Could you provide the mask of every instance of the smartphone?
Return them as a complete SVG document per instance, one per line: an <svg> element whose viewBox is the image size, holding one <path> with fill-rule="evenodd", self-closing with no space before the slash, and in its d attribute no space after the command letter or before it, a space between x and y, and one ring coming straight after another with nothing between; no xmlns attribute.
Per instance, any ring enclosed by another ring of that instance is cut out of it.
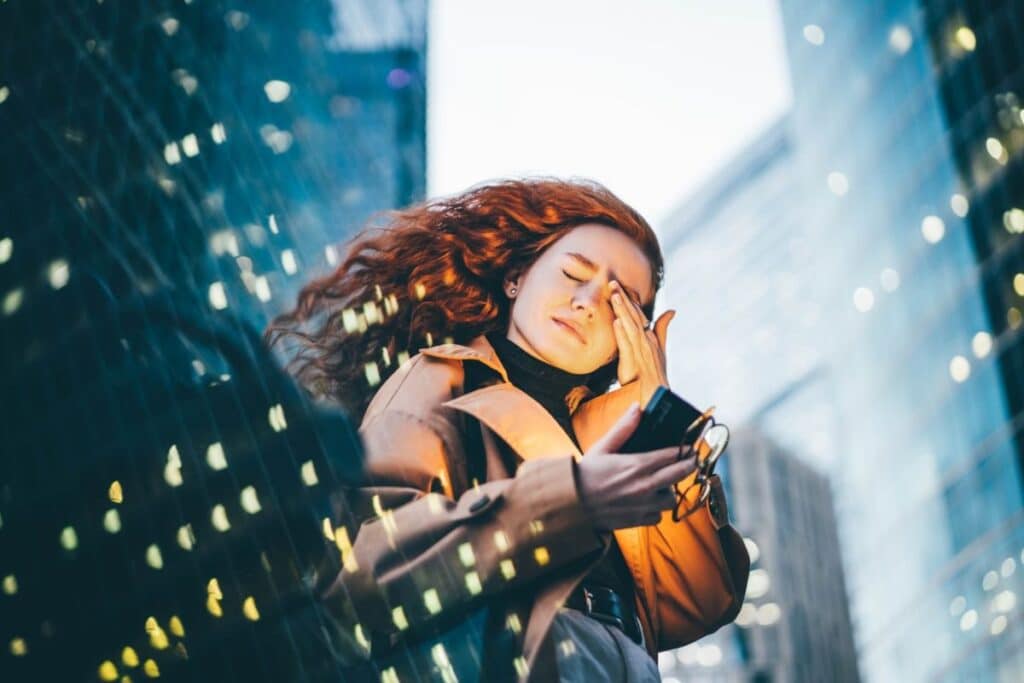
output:
<svg viewBox="0 0 1024 683"><path fill-rule="evenodd" d="M636 453L650 451L672 446L685 445L693 445L701 430L695 428L688 437L689 442L684 442L687 430L704 413L664 386L660 386L644 408L641 421L624 446L618 450L622 453Z"/></svg>

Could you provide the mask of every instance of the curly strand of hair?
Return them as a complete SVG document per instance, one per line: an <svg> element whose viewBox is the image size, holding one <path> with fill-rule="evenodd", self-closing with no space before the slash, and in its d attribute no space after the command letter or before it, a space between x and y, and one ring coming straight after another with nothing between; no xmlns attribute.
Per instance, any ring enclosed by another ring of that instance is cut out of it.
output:
<svg viewBox="0 0 1024 683"><path fill-rule="evenodd" d="M640 244L652 265L655 291L661 286L663 262L656 238L644 218L600 184L580 179L531 178L498 181L470 188L467 192L376 215L349 243L345 257L333 272L310 281L298 294L295 308L276 317L265 330L264 339L271 346L291 337L300 348L286 366L312 395L339 403L354 416L362 416L377 388L424 344L450 338L458 344L506 325L510 305L502 290L503 279L525 269L569 228L588 222L603 223L626 232ZM570 398L573 410L590 394L606 391L615 370L610 363ZM383 302L376 308L366 308L371 302ZM393 362L382 362L384 352Z"/></svg>

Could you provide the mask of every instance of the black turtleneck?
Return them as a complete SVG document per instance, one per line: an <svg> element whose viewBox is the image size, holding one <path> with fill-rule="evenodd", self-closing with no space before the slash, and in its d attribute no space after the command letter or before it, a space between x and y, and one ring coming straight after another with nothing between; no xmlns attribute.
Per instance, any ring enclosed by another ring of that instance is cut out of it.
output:
<svg viewBox="0 0 1024 683"><path fill-rule="evenodd" d="M486 335L506 370L510 383L531 396L547 410L579 447L565 399L566 395L572 388L585 384L590 375L569 373L532 356L501 333L493 332ZM633 580L613 534L610 550L587 576L584 582L613 589L626 599L632 601L634 592Z"/></svg>
<svg viewBox="0 0 1024 683"><path fill-rule="evenodd" d="M545 408L579 447L571 421L571 417L565 398L571 389L586 383L591 374L576 374L565 371L534 357L510 340L503 334L492 332L487 335L508 375L510 383L528 394Z"/></svg>

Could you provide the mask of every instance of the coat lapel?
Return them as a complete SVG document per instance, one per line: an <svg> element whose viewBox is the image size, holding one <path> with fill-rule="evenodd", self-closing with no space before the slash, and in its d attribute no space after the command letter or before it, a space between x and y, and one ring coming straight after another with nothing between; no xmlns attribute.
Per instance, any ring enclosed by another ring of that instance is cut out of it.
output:
<svg viewBox="0 0 1024 683"><path fill-rule="evenodd" d="M509 382L507 372L485 335L479 335L467 345L445 344L419 350L424 355L446 359L479 361L498 372L504 381L469 392L445 402L445 406L467 413L477 419L507 443L524 460L541 457L570 453L578 460L583 455L572 439L544 407L530 396Z"/></svg>

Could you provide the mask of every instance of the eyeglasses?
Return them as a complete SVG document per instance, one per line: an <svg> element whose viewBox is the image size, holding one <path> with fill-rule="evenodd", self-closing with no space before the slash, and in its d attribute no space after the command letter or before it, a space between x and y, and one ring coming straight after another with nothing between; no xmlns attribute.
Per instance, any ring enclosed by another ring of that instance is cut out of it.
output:
<svg viewBox="0 0 1024 683"><path fill-rule="evenodd" d="M715 465L727 446L729 439L729 429L723 424L716 423L713 417L714 405L701 415L687 428L683 440L683 444L693 443L691 452L696 453L696 471L686 488L681 491L679 481L674 486L677 503L673 511L673 520L678 522L700 509L710 494L711 488L710 481Z"/></svg>

